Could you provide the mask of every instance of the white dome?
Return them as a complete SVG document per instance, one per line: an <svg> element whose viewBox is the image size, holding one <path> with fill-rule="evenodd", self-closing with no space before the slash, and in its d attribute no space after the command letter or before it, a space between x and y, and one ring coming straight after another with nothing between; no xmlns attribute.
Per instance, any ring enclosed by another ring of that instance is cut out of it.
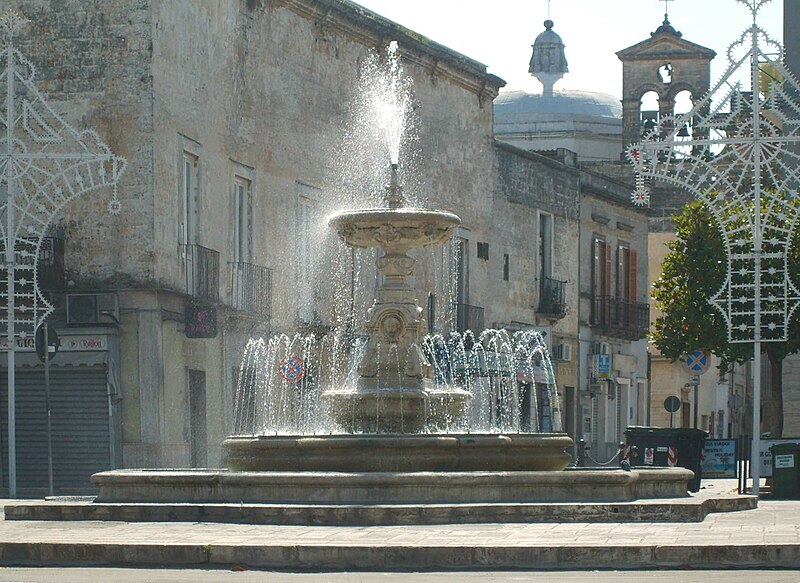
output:
<svg viewBox="0 0 800 583"><path fill-rule="evenodd" d="M529 114L572 114L616 118L621 119L622 113L622 107L619 99L612 95L604 93L571 90L555 92L551 95L534 94L519 90L502 91L494 102L495 116Z"/></svg>

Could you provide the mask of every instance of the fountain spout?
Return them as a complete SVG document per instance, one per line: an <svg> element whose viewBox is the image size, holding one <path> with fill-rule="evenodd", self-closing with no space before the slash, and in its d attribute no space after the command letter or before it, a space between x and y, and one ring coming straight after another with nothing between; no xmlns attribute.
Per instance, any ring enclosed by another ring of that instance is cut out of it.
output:
<svg viewBox="0 0 800 583"><path fill-rule="evenodd" d="M394 209L403 208L405 201L402 192L402 188L399 183L398 172L398 163L391 163L391 173L389 185L386 188L386 203L389 209Z"/></svg>

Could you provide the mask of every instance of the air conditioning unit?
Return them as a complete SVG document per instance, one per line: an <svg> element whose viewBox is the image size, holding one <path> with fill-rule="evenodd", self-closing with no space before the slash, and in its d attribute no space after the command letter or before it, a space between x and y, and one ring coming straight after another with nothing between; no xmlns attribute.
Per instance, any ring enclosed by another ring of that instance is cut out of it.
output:
<svg viewBox="0 0 800 583"><path fill-rule="evenodd" d="M119 323L119 308L117 295L113 293L88 293L84 294L67 294L66 300L67 324L78 325L109 324Z"/></svg>
<svg viewBox="0 0 800 583"><path fill-rule="evenodd" d="M572 345L567 343L558 343L554 348L553 352L554 360L559 361L572 361Z"/></svg>

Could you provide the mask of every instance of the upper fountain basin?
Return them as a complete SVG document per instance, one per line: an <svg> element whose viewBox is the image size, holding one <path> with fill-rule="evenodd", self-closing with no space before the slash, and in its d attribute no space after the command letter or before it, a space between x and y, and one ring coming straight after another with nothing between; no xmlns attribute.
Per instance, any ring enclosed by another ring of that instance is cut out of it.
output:
<svg viewBox="0 0 800 583"><path fill-rule="evenodd" d="M328 223L350 247L377 247L396 252L404 252L410 249L442 244L448 240L452 232L461 222L460 218L454 214L444 211L410 208L373 208L345 211L334 214L328 219Z"/></svg>

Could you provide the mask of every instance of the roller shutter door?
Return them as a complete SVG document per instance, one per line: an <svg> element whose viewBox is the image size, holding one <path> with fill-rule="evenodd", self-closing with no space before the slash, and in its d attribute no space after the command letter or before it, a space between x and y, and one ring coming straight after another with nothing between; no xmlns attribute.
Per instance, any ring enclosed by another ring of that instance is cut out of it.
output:
<svg viewBox="0 0 800 583"><path fill-rule="evenodd" d="M88 478L94 473L112 468L106 365L50 367L53 476L55 494L90 494L96 491ZM18 367L16 375L16 452L18 496L46 496L48 487L44 368ZM0 420L0 453L2 457L3 487L8 488L7 376L3 367L0 382L0 406L2 413Z"/></svg>

